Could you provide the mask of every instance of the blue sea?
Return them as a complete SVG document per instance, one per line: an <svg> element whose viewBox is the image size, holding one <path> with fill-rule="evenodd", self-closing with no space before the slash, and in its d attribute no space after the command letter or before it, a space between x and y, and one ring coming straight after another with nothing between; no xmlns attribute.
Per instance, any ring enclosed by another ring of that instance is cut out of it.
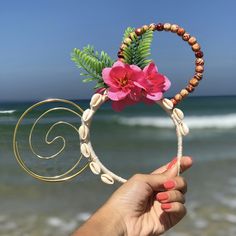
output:
<svg viewBox="0 0 236 236"><path fill-rule="evenodd" d="M226 96L224 97L194 97L186 99L179 107L185 114L185 121L191 131L184 139L184 154L192 156L194 161L193 167L184 176L188 182L187 205L188 215L175 227L164 235L171 236L236 236L236 96ZM94 211L106 201L119 184L109 186L102 183L98 176L93 175L88 168L78 176L66 182L52 183L43 182L35 179L25 172L18 164L14 156L12 140L15 126L22 113L34 103L0 103L0 236L31 236L68 235L90 216ZM128 108L121 113L117 113L111 110L110 104L104 104L94 118L91 131L91 139L95 151L104 164L118 174L127 178L136 173L148 173L169 161L176 155L176 137L172 122L158 106L146 106L141 104ZM20 125L17 135L17 141L20 154L26 166L30 168L36 173L48 176L59 175L68 170L80 158L79 138L75 128L80 127L80 117L66 110L54 110L40 119L32 135L32 149L39 155L43 157L50 157L62 149L65 139L65 147L58 157L45 160L39 158L31 152L28 138L32 125L44 111L55 106L62 107L61 103L53 103L36 107L25 116ZM56 122L60 124L52 129L48 136L48 140L55 141L50 144L45 143L45 137L51 125ZM89 107L89 100L75 101L84 110ZM75 171L81 169L88 163L84 157ZM62 122L71 123L73 127ZM80 116L81 111L76 110ZM74 108L69 105L70 109Z"/></svg>

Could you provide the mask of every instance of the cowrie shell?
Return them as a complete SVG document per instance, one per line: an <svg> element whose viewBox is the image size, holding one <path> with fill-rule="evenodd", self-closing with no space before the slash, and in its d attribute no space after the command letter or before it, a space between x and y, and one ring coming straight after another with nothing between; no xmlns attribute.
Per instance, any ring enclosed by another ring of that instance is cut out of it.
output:
<svg viewBox="0 0 236 236"><path fill-rule="evenodd" d="M95 162L90 162L90 164L89 165L92 172L97 175L100 174L101 170L100 166Z"/></svg>
<svg viewBox="0 0 236 236"><path fill-rule="evenodd" d="M101 177L101 179L104 183L112 185L110 184L114 184L114 180L110 175L106 174L102 174Z"/></svg>
<svg viewBox="0 0 236 236"><path fill-rule="evenodd" d="M102 101L102 95L97 93L93 95L91 99L90 104L91 108L95 109L99 107Z"/></svg>
<svg viewBox="0 0 236 236"><path fill-rule="evenodd" d="M180 126L180 131L183 136L185 136L189 133L189 129L187 125L185 123L181 123Z"/></svg>
<svg viewBox="0 0 236 236"><path fill-rule="evenodd" d="M173 109L173 105L172 101L166 98L165 97L162 101L162 103L166 109L170 110Z"/></svg>
<svg viewBox="0 0 236 236"><path fill-rule="evenodd" d="M184 118L184 114L180 109L176 108L174 108L173 113L174 118L178 121L185 119Z"/></svg>
<svg viewBox="0 0 236 236"><path fill-rule="evenodd" d="M90 157L90 151L89 147L87 143L82 143L80 148L81 150L81 152L83 155L84 156L87 158Z"/></svg>
<svg viewBox="0 0 236 236"><path fill-rule="evenodd" d="M88 137L89 131L88 127L84 125L81 125L79 129L79 134L81 139L84 140Z"/></svg>
<svg viewBox="0 0 236 236"><path fill-rule="evenodd" d="M84 122L88 122L91 118L93 114L92 110L90 109L86 109L83 113L82 118Z"/></svg>

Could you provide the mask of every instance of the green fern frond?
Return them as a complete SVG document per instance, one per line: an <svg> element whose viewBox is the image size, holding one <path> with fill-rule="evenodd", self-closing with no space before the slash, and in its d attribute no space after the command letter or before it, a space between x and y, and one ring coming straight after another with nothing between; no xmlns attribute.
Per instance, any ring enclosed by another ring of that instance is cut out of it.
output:
<svg viewBox="0 0 236 236"><path fill-rule="evenodd" d="M132 27L128 27L125 31L123 37L123 42L125 38L126 39L128 36L129 38L130 33L134 31L136 29Z"/></svg>
<svg viewBox="0 0 236 236"><path fill-rule="evenodd" d="M92 81L97 80L97 84L95 87L97 88L102 87L106 87L106 86L103 81L102 76L102 70L106 67L111 67L115 63L114 62L108 55L108 54L103 51L99 54L97 51L95 51L93 46L89 45L80 50L75 48L72 54L71 58L79 68L81 68L85 71L79 74L85 77L86 78L82 81L84 82L88 82Z"/></svg>
<svg viewBox="0 0 236 236"><path fill-rule="evenodd" d="M147 58L151 55L150 49L153 38L153 32L152 30L148 30L140 36L136 37L135 38L134 36L132 41L128 46L124 48L123 52L124 58L125 63L138 65L139 67L143 69L147 64L151 62L151 60ZM129 37L130 33L134 31L134 29L132 28L127 28L125 32L124 37L125 38ZM133 29L133 31L130 30Z"/></svg>

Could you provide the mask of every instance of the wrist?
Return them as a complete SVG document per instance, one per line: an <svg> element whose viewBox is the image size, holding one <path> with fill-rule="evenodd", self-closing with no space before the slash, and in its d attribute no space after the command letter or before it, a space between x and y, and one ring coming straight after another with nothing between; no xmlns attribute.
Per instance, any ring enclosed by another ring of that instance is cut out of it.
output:
<svg viewBox="0 0 236 236"><path fill-rule="evenodd" d="M114 207L108 203L104 205L87 220L78 230L73 236L88 236L99 235L108 236L112 235L117 236L127 236L125 223L124 225L122 216L118 213Z"/></svg>
<svg viewBox="0 0 236 236"><path fill-rule="evenodd" d="M102 218L103 218L104 228L106 228L108 234L106 235L124 236L127 236L127 232L126 225L124 221L124 218L112 203L110 206L109 201L103 206L103 207L99 209L98 214L101 214Z"/></svg>

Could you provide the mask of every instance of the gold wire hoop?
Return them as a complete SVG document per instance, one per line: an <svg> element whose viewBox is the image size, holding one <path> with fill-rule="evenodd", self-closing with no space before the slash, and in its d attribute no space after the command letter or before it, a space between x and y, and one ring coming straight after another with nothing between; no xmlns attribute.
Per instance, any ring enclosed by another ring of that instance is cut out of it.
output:
<svg viewBox="0 0 236 236"><path fill-rule="evenodd" d="M81 169L77 170L76 169L82 160L83 156L81 155L73 166L66 170L65 173L54 176L44 176L36 173L26 165L20 154L18 144L18 134L19 128L27 114L31 112L33 109L46 104L53 103L53 102L66 104L75 107L72 109L65 107L54 107L43 112L35 121L32 126L30 130L29 139L28 138L29 147L34 156L40 159L47 160L52 159L56 157L63 152L66 146L66 142L64 136L57 136L51 140L48 139L49 134L54 127L62 124L67 125L74 129L79 136L78 129L73 125L67 122L59 121L50 126L50 127L46 134L45 139L46 144L52 144L54 141L59 139L62 140L63 144L59 151L54 154L50 156L44 156L37 154L35 150L34 151L34 146L32 142L32 136L36 126L41 119L46 115L53 111L61 110L70 112L80 118L83 111L78 105L73 102L67 100L61 99L48 99L37 103L28 108L21 116L17 123L14 131L13 140L13 148L16 159L19 164L28 174L37 179L48 182L60 182L68 180L73 178L77 176L87 168L88 164L87 162Z"/></svg>

